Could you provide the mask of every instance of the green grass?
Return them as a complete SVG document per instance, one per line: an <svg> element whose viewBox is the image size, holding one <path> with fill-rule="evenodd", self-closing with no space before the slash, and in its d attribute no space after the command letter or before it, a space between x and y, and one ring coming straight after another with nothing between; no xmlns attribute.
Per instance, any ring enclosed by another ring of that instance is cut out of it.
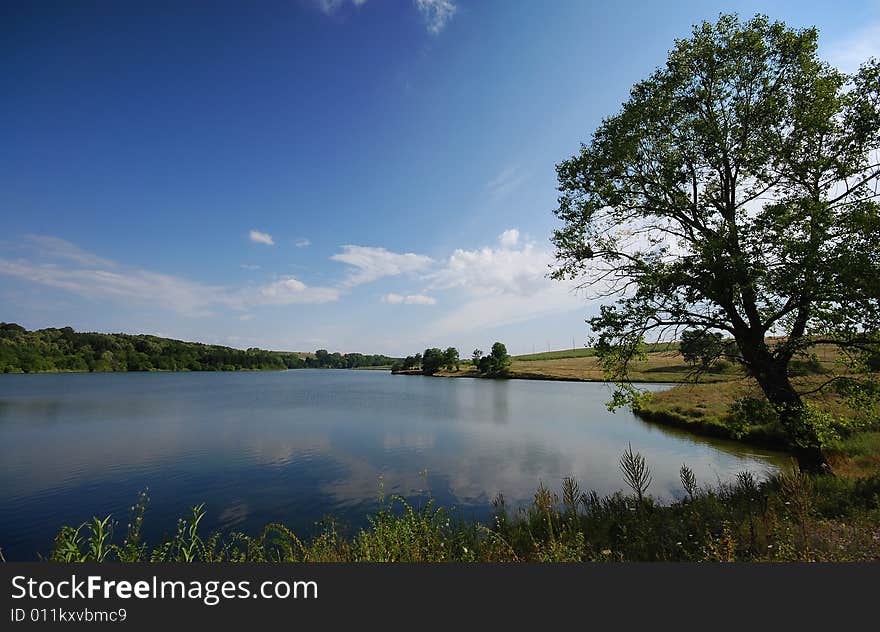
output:
<svg viewBox="0 0 880 632"><path fill-rule="evenodd" d="M513 360L517 361L528 362L565 359L592 357L596 355L595 349L587 347L564 350L560 350L513 356ZM644 345L647 353L666 352L678 350L678 343L652 343Z"/></svg>
<svg viewBox="0 0 880 632"><path fill-rule="evenodd" d="M520 361L541 361L557 359L565 359L587 357L591 357L595 356L595 350L590 348L575 349L554 351L513 356L513 360Z"/></svg>
<svg viewBox="0 0 880 632"><path fill-rule="evenodd" d="M862 478L870 476L874 473L880 472L880 431L860 432L844 439L830 448L830 461L835 472L840 476L850 478Z"/></svg>

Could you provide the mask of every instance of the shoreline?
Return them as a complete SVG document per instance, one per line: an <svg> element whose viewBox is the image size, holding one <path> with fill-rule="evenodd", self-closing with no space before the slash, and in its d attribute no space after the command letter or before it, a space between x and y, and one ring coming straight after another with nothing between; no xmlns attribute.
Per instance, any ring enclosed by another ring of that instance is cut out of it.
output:
<svg viewBox="0 0 880 632"><path fill-rule="evenodd" d="M602 383L613 384L613 381L599 378L585 378L569 376L557 376L541 374L521 373L514 373L502 376L493 376L479 375L472 371L456 373L439 373L431 375L427 375L418 370L402 370L400 371L391 371L392 375L418 376L436 378L466 378L492 380L521 380L575 382L590 383ZM659 378L651 379L639 378L628 380L633 383L646 384L687 384L691 382Z"/></svg>

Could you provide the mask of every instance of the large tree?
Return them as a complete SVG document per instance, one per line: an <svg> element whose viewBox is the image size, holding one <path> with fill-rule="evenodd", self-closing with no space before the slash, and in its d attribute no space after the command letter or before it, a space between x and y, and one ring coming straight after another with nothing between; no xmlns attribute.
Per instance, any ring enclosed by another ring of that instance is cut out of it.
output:
<svg viewBox="0 0 880 632"><path fill-rule="evenodd" d="M775 408L803 468L824 466L822 435L791 378L791 360L821 342L837 346L852 361L877 353L880 316L880 217L877 203L880 150L880 65L873 59L850 77L818 59L816 29L793 30L759 15L743 23L737 16L722 15L717 22L696 25L690 38L676 41L665 65L634 87L619 113L605 119L581 152L557 166L560 195L556 214L563 224L553 235L557 257L556 278L578 279L597 296L616 299L589 321L607 369L615 378L625 380L628 366L644 340L676 336L680 328L721 333L736 343L730 348ZM851 380L855 373L849 370L840 380Z"/></svg>

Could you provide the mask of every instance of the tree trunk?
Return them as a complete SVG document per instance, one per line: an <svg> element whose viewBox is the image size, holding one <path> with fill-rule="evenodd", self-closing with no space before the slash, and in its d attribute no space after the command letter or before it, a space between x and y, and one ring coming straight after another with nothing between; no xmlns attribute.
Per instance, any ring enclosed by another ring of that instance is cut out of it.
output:
<svg viewBox="0 0 880 632"><path fill-rule="evenodd" d="M805 472L818 473L831 473L831 469L823 452L816 431L804 421L805 409L800 397L788 378L787 367L773 361L765 369L754 371L754 376L767 399L777 410L780 423L788 436L800 469Z"/></svg>

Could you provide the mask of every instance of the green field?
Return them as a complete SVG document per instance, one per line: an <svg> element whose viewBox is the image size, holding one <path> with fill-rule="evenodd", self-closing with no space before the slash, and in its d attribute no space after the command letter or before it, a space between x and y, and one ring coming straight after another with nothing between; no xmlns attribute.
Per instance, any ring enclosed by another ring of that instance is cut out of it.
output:
<svg viewBox="0 0 880 632"><path fill-rule="evenodd" d="M552 360L582 358L595 356L595 350L592 348L585 347L572 349L543 352L513 356L513 360L523 362ZM649 353L675 351L678 347L678 343L674 342L670 343L651 343L645 345L645 350Z"/></svg>

